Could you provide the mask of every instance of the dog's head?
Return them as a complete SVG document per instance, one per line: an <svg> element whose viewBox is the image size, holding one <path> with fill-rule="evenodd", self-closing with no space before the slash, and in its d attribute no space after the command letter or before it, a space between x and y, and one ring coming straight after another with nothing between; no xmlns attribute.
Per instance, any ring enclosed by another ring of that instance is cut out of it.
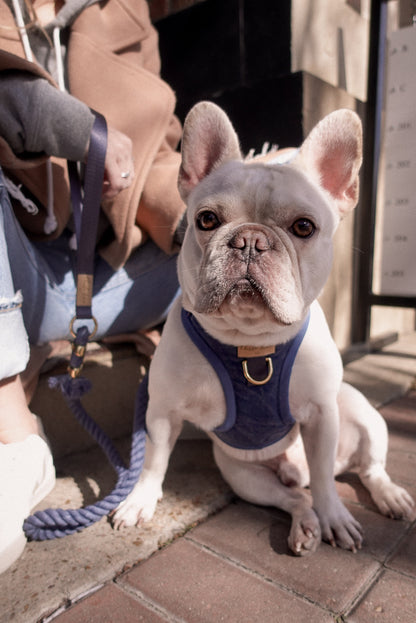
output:
<svg viewBox="0 0 416 623"><path fill-rule="evenodd" d="M318 296L329 274L332 260L332 237L341 217L353 209L357 203L362 146L361 125L358 115L348 110L339 110L325 117L311 132L292 161L285 165L242 159L237 136L226 114L214 104L202 101L192 109L185 120L182 144L182 163L179 176L179 190L188 207L187 215L188 225L179 259L179 271L184 307L194 313L209 332L231 343L241 342L241 333L256 340L270 333L277 335L283 327L299 326L313 300Z"/></svg>

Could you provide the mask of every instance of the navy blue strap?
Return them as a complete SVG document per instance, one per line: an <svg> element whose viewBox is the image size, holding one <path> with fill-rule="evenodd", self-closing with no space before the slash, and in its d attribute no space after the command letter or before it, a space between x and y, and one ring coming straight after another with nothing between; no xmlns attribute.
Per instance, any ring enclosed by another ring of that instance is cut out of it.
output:
<svg viewBox="0 0 416 623"><path fill-rule="evenodd" d="M80 182L75 163L70 163L69 168L71 187L71 196L77 242L77 287L76 318L85 319L92 318L92 290L95 252L104 172L105 158L107 146L107 126L105 118L94 111L95 119L91 133L89 149L85 172L84 191L82 195Z"/></svg>
<svg viewBox="0 0 416 623"><path fill-rule="evenodd" d="M227 432L234 427L237 416L237 404L234 387L228 371L221 357L213 346L216 340L207 334L205 332L191 313L183 309L181 313L183 325L189 337L214 369L222 386L226 402L226 417L224 421L221 425L214 429L214 432L221 433ZM310 312L309 312L299 332L294 338L284 345L285 352L287 351L281 372L283 382L282 386L286 388L287 392L281 398L281 402L286 412L290 413L288 392L290 376L294 361L309 324ZM237 353L238 349L217 343L220 347L219 352L226 350L226 349L233 350ZM258 359L264 362L264 357L253 358L252 361ZM272 359L278 356L278 350L275 354L271 355Z"/></svg>
<svg viewBox="0 0 416 623"><path fill-rule="evenodd" d="M236 403L233 385L229 375L222 361L210 346L204 339L201 333L195 328L194 324L195 320L191 313L182 308L182 322L185 329L190 338L208 361L216 372L221 383L223 389L226 402L226 418L223 424L215 429L216 432L222 432L228 430L233 427L236 419Z"/></svg>
<svg viewBox="0 0 416 623"><path fill-rule="evenodd" d="M81 185L78 172L78 164L73 161L68 161L67 163L69 175L71 200L75 229L76 238L78 242L80 235L81 220L83 201L81 189Z"/></svg>

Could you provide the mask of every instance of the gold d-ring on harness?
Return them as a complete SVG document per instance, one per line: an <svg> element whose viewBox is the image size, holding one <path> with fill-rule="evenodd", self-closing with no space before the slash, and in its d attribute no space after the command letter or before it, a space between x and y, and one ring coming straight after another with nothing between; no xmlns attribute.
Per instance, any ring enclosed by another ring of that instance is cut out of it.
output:
<svg viewBox="0 0 416 623"><path fill-rule="evenodd" d="M247 381L254 385L263 385L267 383L271 378L273 374L273 365L271 357L266 357L265 360L267 364L268 368L268 372L267 376L263 379L259 380L254 379L250 374L248 368L248 364L247 360L243 360L242 362L243 374Z"/></svg>

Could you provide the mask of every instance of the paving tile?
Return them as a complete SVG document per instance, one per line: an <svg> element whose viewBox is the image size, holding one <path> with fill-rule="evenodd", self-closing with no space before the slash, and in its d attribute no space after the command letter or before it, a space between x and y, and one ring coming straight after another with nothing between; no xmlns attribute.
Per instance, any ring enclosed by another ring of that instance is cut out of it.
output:
<svg viewBox="0 0 416 623"><path fill-rule="evenodd" d="M289 531L289 520L284 514L277 511L270 511L241 502L228 507L222 512L189 533L187 537L239 562L248 568L290 590L302 595L325 608L338 613L349 607L380 568L380 563L363 550L356 554L335 548L323 543L313 555L302 557L295 557L288 552L287 539Z"/></svg>
<svg viewBox="0 0 416 623"><path fill-rule="evenodd" d="M388 453L387 460L386 469L391 478L396 482L402 483L406 483L409 487L416 484L416 452L407 452L400 449L398 450L392 450Z"/></svg>
<svg viewBox="0 0 416 623"><path fill-rule="evenodd" d="M358 475L353 473L346 473L337 478L336 485L337 491L346 505L350 504L350 510L354 516L361 524L364 530L364 542L362 551L375 557L383 562L392 552L405 533L409 528L409 521L395 520L385 516L380 513L369 492L360 481ZM406 486L408 490L413 496L416 492L416 483L415 486Z"/></svg>
<svg viewBox="0 0 416 623"><path fill-rule="evenodd" d="M351 614L346 617L347 623L415 623L416 617L416 584L414 580L408 577L392 571L387 570L381 576L366 596L358 605Z"/></svg>
<svg viewBox="0 0 416 623"><path fill-rule="evenodd" d="M397 451L402 452L411 452L416 453L416 430L414 434L408 433L398 432L393 429L389 428L389 442L388 446L389 450L389 455L393 452ZM414 417L416 420L416 412Z"/></svg>
<svg viewBox="0 0 416 623"><path fill-rule="evenodd" d="M161 623L167 619L158 615L156 611L151 610L114 584L109 584L73 606L53 619L57 623L114 623L117 621L124 623L137 623L141 621L148 623Z"/></svg>
<svg viewBox="0 0 416 623"><path fill-rule="evenodd" d="M402 542L396 552L388 562L388 566L396 570L412 576L416 581L416 526L415 524L407 536ZM416 618L416 610L415 612L415 620Z"/></svg>
<svg viewBox="0 0 416 623"><path fill-rule="evenodd" d="M363 485L359 479L358 475L354 473L347 473L337 477L336 488L339 495L345 503L353 503L354 505L358 504L367 508L375 513L380 514L380 513L369 492ZM416 465L414 469L413 466L414 460L408 461L405 460L404 453L398 454L391 453L389 456L388 467L391 467L388 471L393 481L398 485L405 488L410 495L416 500L416 478L413 477L413 470L416 472ZM416 506L414 516L416 517Z"/></svg>
<svg viewBox="0 0 416 623"><path fill-rule="evenodd" d="M415 443L416 435L416 391L410 391L405 395L397 399L382 407L380 411L387 424L390 434L400 434L403 438L407 437Z"/></svg>
<svg viewBox="0 0 416 623"><path fill-rule="evenodd" d="M339 495L344 501L344 503L351 502L360 504L369 508L377 512L377 507L373 501L369 492L360 481L357 473L349 473L342 474L336 478L336 488Z"/></svg>
<svg viewBox="0 0 416 623"><path fill-rule="evenodd" d="M362 507L355 507L351 506L350 509L354 516L362 525L364 532L364 537L362 549L358 555L363 553L371 555L381 562L385 562L388 557L396 548L405 534L409 529L409 522L392 519L383 515L376 510L375 511Z"/></svg>
<svg viewBox="0 0 416 623"><path fill-rule="evenodd" d="M415 416L416 404L416 390L410 390L409 392L386 405L380 408L380 411L388 423L395 422L397 426L408 431L411 432L412 428L415 432L416 424Z"/></svg>
<svg viewBox="0 0 416 623"><path fill-rule="evenodd" d="M129 572L119 581L132 587L147 598L158 602L169 612L189 623L218 623L222 621L229 623L252 623L257 620L266 623L276 623L280 621L292 621L314 623L333 623L331 614L289 592L283 590L271 582L267 582L219 557L210 553L200 546L183 538L172 545L157 553L150 559Z"/></svg>
<svg viewBox="0 0 416 623"><path fill-rule="evenodd" d="M403 479L404 482L416 484L416 391L410 391L404 396L383 407L380 411L384 418L387 424L389 432L389 451L388 455L387 468L391 476L397 479Z"/></svg>

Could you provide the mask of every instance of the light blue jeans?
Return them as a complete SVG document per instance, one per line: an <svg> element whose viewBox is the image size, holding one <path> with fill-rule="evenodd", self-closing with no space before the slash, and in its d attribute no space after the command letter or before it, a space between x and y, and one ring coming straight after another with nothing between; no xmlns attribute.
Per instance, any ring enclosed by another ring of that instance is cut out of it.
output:
<svg viewBox="0 0 416 623"><path fill-rule="evenodd" d="M27 364L30 344L39 344L52 340L70 338L69 327L75 312L75 301L76 291L74 275L75 253L69 246L71 234L66 231L55 241L34 243L29 240L15 218L0 171L0 380L22 372ZM96 339L108 335L149 328L163 321L179 291L176 269L176 256L167 256L150 240L135 251L123 268L115 271L97 254L95 261L94 288L92 310L98 324Z"/></svg>

